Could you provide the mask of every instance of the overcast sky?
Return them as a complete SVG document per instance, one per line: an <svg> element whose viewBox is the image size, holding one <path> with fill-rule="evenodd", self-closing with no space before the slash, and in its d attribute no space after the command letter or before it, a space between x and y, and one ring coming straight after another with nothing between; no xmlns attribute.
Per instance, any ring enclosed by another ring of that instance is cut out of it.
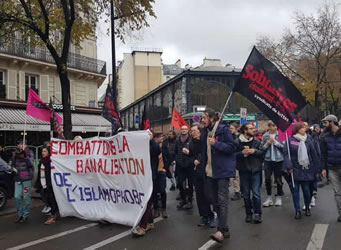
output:
<svg viewBox="0 0 341 250"><path fill-rule="evenodd" d="M116 60L122 60L125 52L131 52L131 47L148 48L162 48L163 52L162 57L163 63L168 64L174 63L177 59L181 59L183 65L188 64L194 67L200 65L204 57L221 59L223 64L229 64L242 68L256 40L258 35L269 35L276 39L282 35L285 28L294 28L292 18L295 11L300 11L306 14L315 14L317 8L323 4L323 0L215 0L155 0L154 8L157 18L150 20L150 26L135 34L133 38L127 38L124 45L116 38ZM107 61L107 72L111 74L111 40L106 34L107 25L100 23L97 34L98 38L97 44L98 52L98 59Z"/></svg>

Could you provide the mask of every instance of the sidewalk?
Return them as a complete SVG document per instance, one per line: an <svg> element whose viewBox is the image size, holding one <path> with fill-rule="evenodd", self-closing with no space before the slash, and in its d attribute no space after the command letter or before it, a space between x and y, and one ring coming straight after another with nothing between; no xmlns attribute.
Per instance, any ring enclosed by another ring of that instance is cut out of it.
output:
<svg viewBox="0 0 341 250"><path fill-rule="evenodd" d="M0 211L0 216L8 215L11 214L16 213L15 200L13 197L12 199L8 200L6 205L4 209ZM42 206L41 207L43 206L43 202L39 199L35 198L32 198L31 201L31 208Z"/></svg>

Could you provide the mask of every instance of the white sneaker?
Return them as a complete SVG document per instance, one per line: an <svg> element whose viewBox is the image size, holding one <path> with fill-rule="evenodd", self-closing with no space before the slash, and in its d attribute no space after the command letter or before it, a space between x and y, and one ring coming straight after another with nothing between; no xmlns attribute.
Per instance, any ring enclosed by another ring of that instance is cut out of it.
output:
<svg viewBox="0 0 341 250"><path fill-rule="evenodd" d="M268 198L267 199L263 204L263 207L266 207L273 206L273 202L272 199Z"/></svg>
<svg viewBox="0 0 341 250"><path fill-rule="evenodd" d="M46 211L48 207L46 206L45 205L41 211L42 213L46 213Z"/></svg>
<svg viewBox="0 0 341 250"><path fill-rule="evenodd" d="M43 213L46 214L50 213L52 209L50 208L52 207L47 206Z"/></svg>
<svg viewBox="0 0 341 250"><path fill-rule="evenodd" d="M313 196L311 200L310 206L313 207L317 206L316 205L315 201L315 197Z"/></svg>
<svg viewBox="0 0 341 250"><path fill-rule="evenodd" d="M306 210L306 206L304 204L302 209L305 210ZM311 209L311 205L309 205L309 209Z"/></svg>
<svg viewBox="0 0 341 250"><path fill-rule="evenodd" d="M281 197L276 197L275 206L282 206L282 202Z"/></svg>

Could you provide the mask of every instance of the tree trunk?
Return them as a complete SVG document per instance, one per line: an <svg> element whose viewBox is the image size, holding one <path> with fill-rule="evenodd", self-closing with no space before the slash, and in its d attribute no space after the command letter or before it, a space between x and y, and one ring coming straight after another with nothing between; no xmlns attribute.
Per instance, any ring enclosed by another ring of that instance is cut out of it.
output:
<svg viewBox="0 0 341 250"><path fill-rule="evenodd" d="M70 82L69 80L67 71L62 69L62 67L58 67L57 71L59 75L62 93L63 116L63 126L65 139L70 140L72 139L72 129L71 108L70 87Z"/></svg>

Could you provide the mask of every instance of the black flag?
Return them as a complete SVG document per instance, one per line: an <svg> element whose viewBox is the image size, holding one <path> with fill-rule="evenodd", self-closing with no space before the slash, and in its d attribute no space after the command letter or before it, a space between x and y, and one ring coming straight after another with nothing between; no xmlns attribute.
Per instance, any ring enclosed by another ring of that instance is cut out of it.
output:
<svg viewBox="0 0 341 250"><path fill-rule="evenodd" d="M235 86L234 91L236 91L243 95L251 101L283 131L285 131L292 122L300 110L307 104L304 98L300 92L289 79L284 76L276 67L275 65L268 60L254 47L241 73L239 80Z"/></svg>
<svg viewBox="0 0 341 250"><path fill-rule="evenodd" d="M150 128L150 120L148 116L147 109L146 105L144 105L144 111L143 109L142 119L140 125L140 130L146 130Z"/></svg>
<svg viewBox="0 0 341 250"><path fill-rule="evenodd" d="M112 135L116 134L118 129L122 127L118 112L117 113L116 107L114 101L112 87L108 84L102 112L103 113L103 117L112 123Z"/></svg>

